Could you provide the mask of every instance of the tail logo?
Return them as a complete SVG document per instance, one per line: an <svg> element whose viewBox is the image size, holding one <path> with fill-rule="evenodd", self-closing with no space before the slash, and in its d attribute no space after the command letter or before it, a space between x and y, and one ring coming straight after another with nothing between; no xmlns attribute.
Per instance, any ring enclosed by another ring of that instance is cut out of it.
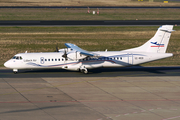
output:
<svg viewBox="0 0 180 120"><path fill-rule="evenodd" d="M159 44L156 42L151 42L151 44L154 44L150 47L164 47L164 44Z"/></svg>

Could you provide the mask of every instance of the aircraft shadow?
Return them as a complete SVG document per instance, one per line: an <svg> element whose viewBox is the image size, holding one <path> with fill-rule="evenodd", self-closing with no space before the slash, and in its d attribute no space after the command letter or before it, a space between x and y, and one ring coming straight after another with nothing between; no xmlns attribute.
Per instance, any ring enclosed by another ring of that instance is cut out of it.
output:
<svg viewBox="0 0 180 120"><path fill-rule="evenodd" d="M130 67L116 68L103 68L102 70L102 68L91 70L92 73L96 73L109 72L147 72L159 74L164 74L168 71L173 70L180 70L180 67L150 67L136 66L132 66Z"/></svg>
<svg viewBox="0 0 180 120"><path fill-rule="evenodd" d="M80 72L68 71L69 70L59 69L44 69L26 70L18 70L20 71L16 74L13 74L12 70L10 69L0 69L0 78L32 78L51 77L106 77L125 76L132 76L136 77L147 76L180 76L180 66L170 67L150 67L136 66L131 66L133 67L114 68L105 68L91 69L88 74L84 74Z"/></svg>
<svg viewBox="0 0 180 120"><path fill-rule="evenodd" d="M176 67L151 67L135 66L130 66L132 67L112 68L100 68L87 70L90 72L87 74L91 74L106 73L121 72L147 72L157 74L166 74L167 72L174 71L180 71L180 66ZM70 71L62 69L46 69L42 70L38 69L40 70L29 70L31 71L27 70L21 72L24 73L54 73L58 72L59 74L59 72L64 73L80 73L78 72Z"/></svg>

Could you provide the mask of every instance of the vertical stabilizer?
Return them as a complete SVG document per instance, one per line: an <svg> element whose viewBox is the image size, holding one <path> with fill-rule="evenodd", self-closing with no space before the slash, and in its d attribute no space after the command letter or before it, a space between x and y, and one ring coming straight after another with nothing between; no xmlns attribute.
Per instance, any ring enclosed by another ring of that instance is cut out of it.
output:
<svg viewBox="0 0 180 120"><path fill-rule="evenodd" d="M156 33L151 39L141 46L136 48L130 49L127 51L138 51L145 52L160 53L165 53L168 45L172 30L173 31L174 31L173 29L173 25L164 25L160 27L159 27Z"/></svg>

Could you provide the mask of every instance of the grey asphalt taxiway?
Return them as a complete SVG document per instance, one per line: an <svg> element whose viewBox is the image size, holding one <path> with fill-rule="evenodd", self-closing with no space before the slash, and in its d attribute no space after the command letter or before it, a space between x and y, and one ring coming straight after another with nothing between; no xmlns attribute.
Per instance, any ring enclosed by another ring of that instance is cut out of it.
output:
<svg viewBox="0 0 180 120"><path fill-rule="evenodd" d="M20 70L18 74L13 74L11 69L0 69L0 120L72 120L153 120L176 120L180 119L180 67L129 67L127 68L115 68L91 70L89 74L86 75L78 72L71 72L63 70Z"/></svg>

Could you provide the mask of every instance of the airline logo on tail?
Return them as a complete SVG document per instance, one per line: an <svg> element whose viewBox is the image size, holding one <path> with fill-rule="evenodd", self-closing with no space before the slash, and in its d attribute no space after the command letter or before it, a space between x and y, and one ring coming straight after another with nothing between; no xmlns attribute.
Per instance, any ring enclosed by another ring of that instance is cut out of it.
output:
<svg viewBox="0 0 180 120"><path fill-rule="evenodd" d="M156 42L151 42L151 44L154 44L150 47L164 47L164 44L159 44Z"/></svg>

